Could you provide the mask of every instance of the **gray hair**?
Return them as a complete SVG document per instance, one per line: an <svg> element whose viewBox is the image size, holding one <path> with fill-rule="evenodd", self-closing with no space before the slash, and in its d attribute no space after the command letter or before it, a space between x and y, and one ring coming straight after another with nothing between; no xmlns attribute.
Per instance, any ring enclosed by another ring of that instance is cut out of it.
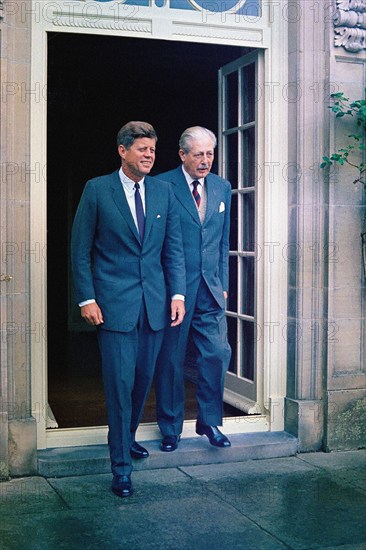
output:
<svg viewBox="0 0 366 550"><path fill-rule="evenodd" d="M209 138L213 143L213 147L216 148L217 140L215 134L211 131L206 128L199 126L195 126L186 129L182 134L179 141L179 146L186 154L190 151L191 147L191 142L194 140L200 140Z"/></svg>
<svg viewBox="0 0 366 550"><path fill-rule="evenodd" d="M128 150L137 138L149 138L157 140L157 135L152 125L148 123L139 121L130 121L122 127L119 131L117 135L117 146L122 145Z"/></svg>

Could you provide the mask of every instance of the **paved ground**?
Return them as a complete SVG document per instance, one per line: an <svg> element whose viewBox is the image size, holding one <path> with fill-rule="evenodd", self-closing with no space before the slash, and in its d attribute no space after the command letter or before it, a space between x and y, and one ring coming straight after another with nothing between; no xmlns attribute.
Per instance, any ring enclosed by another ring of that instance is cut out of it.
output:
<svg viewBox="0 0 366 550"><path fill-rule="evenodd" d="M366 450L353 452L300 454L292 457L245 461L232 463L189 466L136 471L133 475L134 496L122 500L110 492L111 475L104 474L45 479L41 477L24 478L0 483L0 550L52 550L65 549L138 550L142 549L241 550L319 549L366 550Z"/></svg>

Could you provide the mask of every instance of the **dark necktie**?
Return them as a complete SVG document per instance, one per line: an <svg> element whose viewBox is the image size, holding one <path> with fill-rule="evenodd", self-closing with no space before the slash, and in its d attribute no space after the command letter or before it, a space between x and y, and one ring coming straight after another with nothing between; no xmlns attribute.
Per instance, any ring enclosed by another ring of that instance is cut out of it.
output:
<svg viewBox="0 0 366 550"><path fill-rule="evenodd" d="M143 206L141 197L139 189L140 189L140 186L138 182L136 182L134 188L135 186L135 203L137 223L141 241L142 243L144 238L145 224L145 218Z"/></svg>
<svg viewBox="0 0 366 550"><path fill-rule="evenodd" d="M195 180L195 181L192 182L193 188L193 189L192 193L195 200L198 208L199 208L201 200L201 196L198 191L197 188L197 187L199 184L199 182Z"/></svg>

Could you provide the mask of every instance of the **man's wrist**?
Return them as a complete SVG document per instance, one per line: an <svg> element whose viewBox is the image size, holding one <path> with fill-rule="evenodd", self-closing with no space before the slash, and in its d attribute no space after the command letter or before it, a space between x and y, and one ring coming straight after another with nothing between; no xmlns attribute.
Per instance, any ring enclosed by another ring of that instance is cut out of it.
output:
<svg viewBox="0 0 366 550"><path fill-rule="evenodd" d="M81 307L82 307L89 304L97 302L94 300L96 299L91 299L83 301L78 304L80 308Z"/></svg>
<svg viewBox="0 0 366 550"><path fill-rule="evenodd" d="M180 294L176 294L172 296L171 300L180 300L185 301L185 296Z"/></svg>

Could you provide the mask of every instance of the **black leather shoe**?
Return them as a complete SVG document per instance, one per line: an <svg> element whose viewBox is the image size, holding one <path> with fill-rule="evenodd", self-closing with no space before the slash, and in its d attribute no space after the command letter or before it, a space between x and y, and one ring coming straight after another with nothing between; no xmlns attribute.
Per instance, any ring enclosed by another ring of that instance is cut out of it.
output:
<svg viewBox="0 0 366 550"><path fill-rule="evenodd" d="M167 435L169 436L164 436L160 446L161 450L165 452L171 452L177 449L179 441L180 441L180 434L179 436L173 435Z"/></svg>
<svg viewBox="0 0 366 550"><path fill-rule="evenodd" d="M231 444L228 438L223 434L220 431L216 426L210 426L202 424L198 422L196 424L196 433L200 435L206 435L208 438L211 445L218 447L230 447Z"/></svg>
<svg viewBox="0 0 366 550"><path fill-rule="evenodd" d="M135 441L131 443L130 448L130 454L132 458L139 459L145 458L149 457L149 452Z"/></svg>
<svg viewBox="0 0 366 550"><path fill-rule="evenodd" d="M130 475L122 475L120 476L114 476L112 482L112 490L117 496L122 497L122 498L131 496L132 492L132 487Z"/></svg>

